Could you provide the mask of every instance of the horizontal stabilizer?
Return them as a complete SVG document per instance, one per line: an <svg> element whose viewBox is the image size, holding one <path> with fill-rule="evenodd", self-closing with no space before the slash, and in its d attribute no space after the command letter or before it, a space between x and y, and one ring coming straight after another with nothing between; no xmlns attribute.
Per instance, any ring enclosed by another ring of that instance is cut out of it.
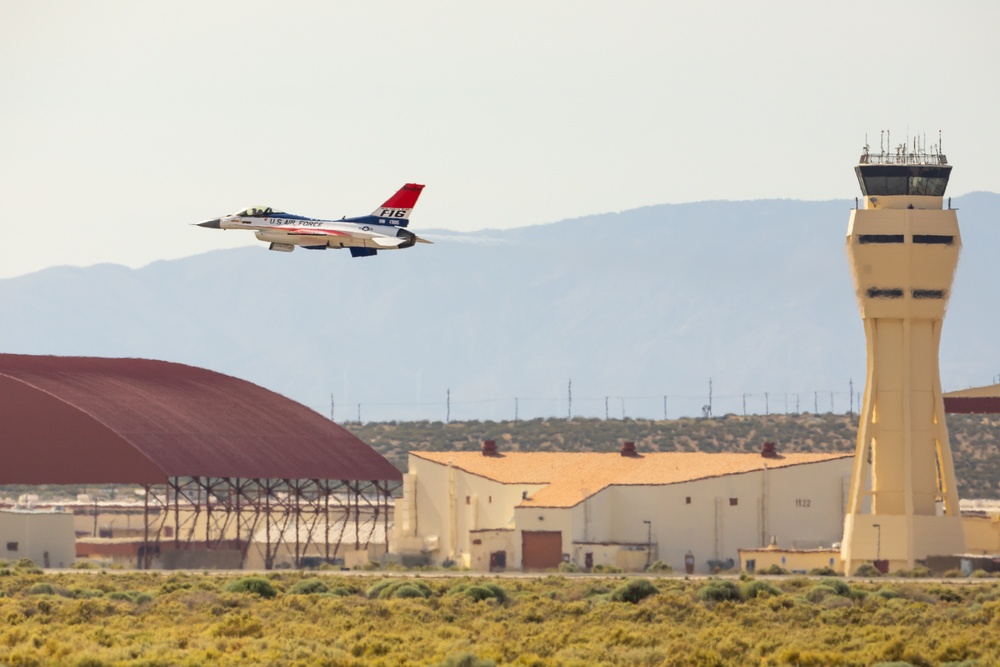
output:
<svg viewBox="0 0 1000 667"><path fill-rule="evenodd" d="M394 237L374 236L369 240L381 247L392 248L397 247L405 241L405 239L401 237Z"/></svg>

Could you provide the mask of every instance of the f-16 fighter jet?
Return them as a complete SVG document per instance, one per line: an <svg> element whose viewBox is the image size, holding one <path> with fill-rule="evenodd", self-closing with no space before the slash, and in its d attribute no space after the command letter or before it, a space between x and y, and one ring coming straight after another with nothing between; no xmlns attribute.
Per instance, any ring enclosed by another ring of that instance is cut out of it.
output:
<svg viewBox="0 0 1000 667"><path fill-rule="evenodd" d="M432 243L407 230L410 214L425 185L409 183L403 186L381 206L367 216L327 220L312 218L276 211L269 207L251 207L232 215L197 223L201 227L217 229L253 229L258 240L269 243L269 250L291 252L297 245L307 249L348 248L353 257L373 256L380 250L408 248L417 243Z"/></svg>

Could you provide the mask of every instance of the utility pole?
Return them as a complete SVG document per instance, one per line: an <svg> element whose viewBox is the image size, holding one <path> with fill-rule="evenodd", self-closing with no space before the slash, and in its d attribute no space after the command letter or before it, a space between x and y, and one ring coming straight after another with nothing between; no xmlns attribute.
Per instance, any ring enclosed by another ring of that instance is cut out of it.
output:
<svg viewBox="0 0 1000 667"><path fill-rule="evenodd" d="M446 391L446 423L450 423L450 387Z"/></svg>
<svg viewBox="0 0 1000 667"><path fill-rule="evenodd" d="M663 398L663 402L664 420L668 420L668 399L666 395Z"/></svg>
<svg viewBox="0 0 1000 667"><path fill-rule="evenodd" d="M568 386L568 406L567 419L572 419L572 381L573 380L569 379Z"/></svg>
<svg viewBox="0 0 1000 667"><path fill-rule="evenodd" d="M515 409L514 422L518 421L518 399L519 398L515 397Z"/></svg>
<svg viewBox="0 0 1000 667"><path fill-rule="evenodd" d="M818 392L814 391L814 414L818 414Z"/></svg>
<svg viewBox="0 0 1000 667"><path fill-rule="evenodd" d="M647 559L646 568L649 568L651 561L651 520L644 520L643 523L646 524L647 530Z"/></svg>
<svg viewBox="0 0 1000 667"><path fill-rule="evenodd" d="M712 386L712 379L710 376L709 380L709 384L708 407L708 417L711 418L712 416L712 401L713 397Z"/></svg>
<svg viewBox="0 0 1000 667"><path fill-rule="evenodd" d="M626 416L625 415L625 408L624 397L620 397L622 413L622 420L625 420Z"/></svg>
<svg viewBox="0 0 1000 667"><path fill-rule="evenodd" d="M359 402L357 405L357 423L361 425L361 405Z"/></svg>
<svg viewBox="0 0 1000 667"><path fill-rule="evenodd" d="M849 414L851 419L853 419L853 398L854 394L853 389L853 380L852 377L849 381L850 395L850 403Z"/></svg>
<svg viewBox="0 0 1000 667"><path fill-rule="evenodd" d="M331 403L330 404L330 420L335 422L335 403L334 396L331 392L330 399Z"/></svg>
<svg viewBox="0 0 1000 667"><path fill-rule="evenodd" d="M605 398L605 420L609 420L609 398L607 395Z"/></svg>
<svg viewBox="0 0 1000 667"><path fill-rule="evenodd" d="M770 393L766 392L764 393L765 397L765 416L769 415L769 394Z"/></svg>
<svg viewBox="0 0 1000 667"><path fill-rule="evenodd" d="M746 417L746 392L744 392L742 397L743 407L743 416Z"/></svg>

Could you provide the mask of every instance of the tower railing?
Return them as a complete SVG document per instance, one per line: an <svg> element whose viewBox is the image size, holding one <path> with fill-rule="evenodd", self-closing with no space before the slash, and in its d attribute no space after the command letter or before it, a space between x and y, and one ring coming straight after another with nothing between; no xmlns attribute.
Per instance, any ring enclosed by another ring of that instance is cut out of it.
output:
<svg viewBox="0 0 1000 667"><path fill-rule="evenodd" d="M859 160L859 164L890 165L915 165L919 166L934 165L947 165L947 158L943 153L921 152L908 152L901 146L894 152L883 152L876 154L870 153L866 146Z"/></svg>

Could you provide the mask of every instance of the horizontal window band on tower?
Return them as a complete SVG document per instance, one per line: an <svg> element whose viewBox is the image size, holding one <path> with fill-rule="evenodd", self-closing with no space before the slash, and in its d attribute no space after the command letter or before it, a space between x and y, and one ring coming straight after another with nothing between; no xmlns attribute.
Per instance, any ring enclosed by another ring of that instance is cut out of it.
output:
<svg viewBox="0 0 1000 667"><path fill-rule="evenodd" d="M904 243L904 235L900 234L861 234L858 238L859 244L879 244L900 243Z"/></svg>
<svg viewBox="0 0 1000 667"><path fill-rule="evenodd" d="M867 290L867 296L871 298L902 298L904 293L902 289L898 288L882 288L872 287Z"/></svg>
<svg viewBox="0 0 1000 667"><path fill-rule="evenodd" d="M949 235L913 234L913 243L926 244L949 245L953 245L955 236Z"/></svg>
<svg viewBox="0 0 1000 667"><path fill-rule="evenodd" d="M866 197L873 196L944 196L951 170L951 165L881 165L863 164L855 168L863 193Z"/></svg>
<svg viewBox="0 0 1000 667"><path fill-rule="evenodd" d="M914 299L943 299L945 294L944 290L920 289L912 289L912 295Z"/></svg>

